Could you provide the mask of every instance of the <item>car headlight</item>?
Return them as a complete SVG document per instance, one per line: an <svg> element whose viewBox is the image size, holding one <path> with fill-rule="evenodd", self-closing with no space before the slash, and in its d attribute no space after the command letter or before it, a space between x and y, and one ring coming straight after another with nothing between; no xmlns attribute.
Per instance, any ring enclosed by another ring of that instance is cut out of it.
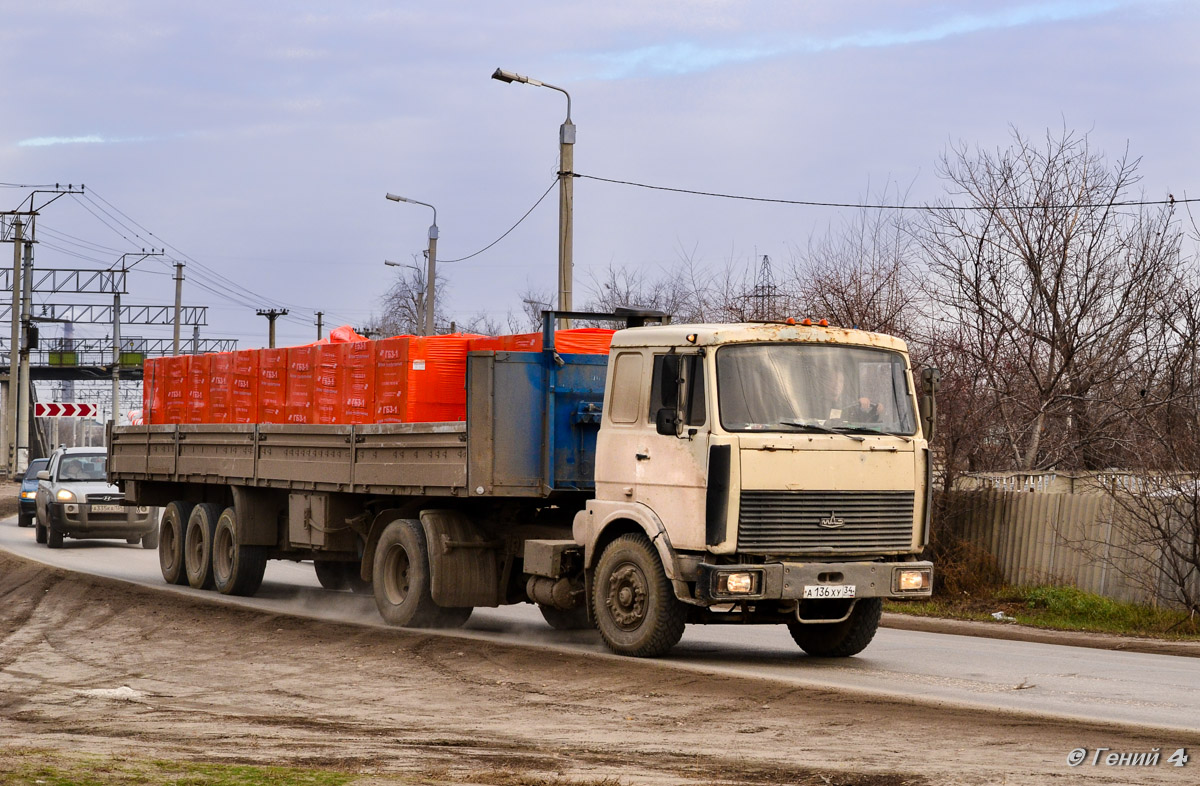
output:
<svg viewBox="0 0 1200 786"><path fill-rule="evenodd" d="M901 593L922 593L928 590L932 585L932 572L928 567L919 569L900 569L895 571L894 578L894 591Z"/></svg>
<svg viewBox="0 0 1200 786"><path fill-rule="evenodd" d="M56 494L56 499L61 502L76 502L77 498L73 491L66 489L60 489Z"/></svg>
<svg viewBox="0 0 1200 786"><path fill-rule="evenodd" d="M34 499L37 493L33 491L21 491L21 499Z"/></svg>

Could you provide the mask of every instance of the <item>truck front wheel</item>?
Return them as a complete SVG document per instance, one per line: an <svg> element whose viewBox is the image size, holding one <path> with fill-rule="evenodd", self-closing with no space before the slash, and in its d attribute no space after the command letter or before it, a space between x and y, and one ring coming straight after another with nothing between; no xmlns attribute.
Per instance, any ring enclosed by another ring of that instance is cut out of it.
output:
<svg viewBox="0 0 1200 786"><path fill-rule="evenodd" d="M377 607L384 620L393 625L408 627L457 627L465 623L472 613L472 607L446 608L438 606L431 596L429 563L424 532L418 520L401 519L392 522L384 530L376 547L373 568L373 590Z"/></svg>
<svg viewBox="0 0 1200 786"><path fill-rule="evenodd" d="M159 535L158 552L161 572L166 583L176 585L187 585L188 579L184 563L184 545L186 528L194 503L182 501L172 501L165 508L160 526Z"/></svg>
<svg viewBox="0 0 1200 786"><path fill-rule="evenodd" d="M686 608L675 596L671 585L665 575L658 555L650 541L642 534L626 534L616 539L606 547L596 568L592 596L594 619L607 646L616 653L638 657L655 657L666 653L681 639L686 621Z"/></svg>
<svg viewBox="0 0 1200 786"><path fill-rule="evenodd" d="M237 538L237 521L235 507L228 507L221 514L216 524L212 541L212 570L214 587L222 594L251 597L258 591L263 579L267 560L266 547L239 544Z"/></svg>
<svg viewBox="0 0 1200 786"><path fill-rule="evenodd" d="M222 511L219 505L212 503L200 503L193 508L187 522L184 540L184 563L186 570L188 584L195 589L210 589L214 588L212 564L212 545L217 521Z"/></svg>
<svg viewBox="0 0 1200 786"><path fill-rule="evenodd" d="M807 654L817 657L848 657L860 653L872 640L878 628L882 611L882 600L878 598L865 598L857 601L849 617L841 622L831 623L804 624L799 622L788 622L789 631L796 644Z"/></svg>

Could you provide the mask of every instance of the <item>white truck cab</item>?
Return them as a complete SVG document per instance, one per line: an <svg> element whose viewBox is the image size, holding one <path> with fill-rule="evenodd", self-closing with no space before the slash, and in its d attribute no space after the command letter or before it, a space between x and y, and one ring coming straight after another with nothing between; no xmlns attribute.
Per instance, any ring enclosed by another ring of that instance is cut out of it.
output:
<svg viewBox="0 0 1200 786"><path fill-rule="evenodd" d="M595 496L575 518L573 537L584 546L592 615L610 647L627 654L656 655L677 641L686 622L787 623L798 644L813 655L844 656L860 651L876 632L883 597L929 596L932 586L932 564L917 559L928 539L930 457L927 436L932 420L932 403L920 404L904 342L893 337L857 330L805 324L657 325L617 331L612 342L601 426L596 445ZM655 597L658 582L669 590L670 598Z"/></svg>

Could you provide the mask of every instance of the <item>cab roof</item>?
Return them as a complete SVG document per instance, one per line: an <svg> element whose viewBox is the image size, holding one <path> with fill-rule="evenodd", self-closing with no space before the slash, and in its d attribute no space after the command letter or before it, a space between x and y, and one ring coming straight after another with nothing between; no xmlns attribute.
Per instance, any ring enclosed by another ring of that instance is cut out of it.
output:
<svg viewBox="0 0 1200 786"><path fill-rule="evenodd" d="M611 347L714 346L729 344L761 342L832 344L871 347L907 353L907 346L903 340L889 335L842 327L777 323L722 323L718 324L680 324L656 325L618 330L613 337ZM689 340L689 336L695 336L694 340Z"/></svg>

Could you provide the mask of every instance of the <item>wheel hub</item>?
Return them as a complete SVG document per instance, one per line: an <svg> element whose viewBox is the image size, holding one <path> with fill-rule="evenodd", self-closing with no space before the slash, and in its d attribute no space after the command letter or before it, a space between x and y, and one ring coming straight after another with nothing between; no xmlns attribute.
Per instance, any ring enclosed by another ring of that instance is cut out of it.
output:
<svg viewBox="0 0 1200 786"><path fill-rule="evenodd" d="M616 624L625 629L636 628L646 617L646 606L647 588L645 576L635 565L623 565L613 572L610 578L607 605Z"/></svg>

